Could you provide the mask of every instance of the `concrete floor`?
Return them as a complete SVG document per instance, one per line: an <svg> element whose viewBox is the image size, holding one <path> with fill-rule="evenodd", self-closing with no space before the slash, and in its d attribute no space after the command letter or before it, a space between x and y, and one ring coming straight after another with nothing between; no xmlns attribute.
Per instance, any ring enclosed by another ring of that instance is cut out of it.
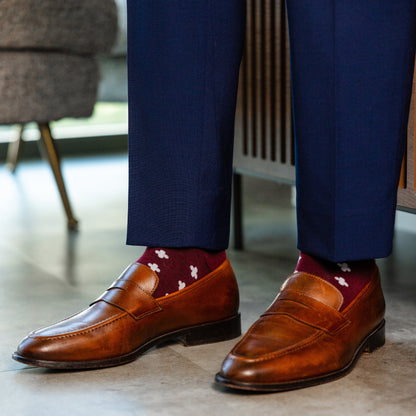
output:
<svg viewBox="0 0 416 416"><path fill-rule="evenodd" d="M28 367L13 361L10 357L20 339L33 329L53 322L83 308L105 290L129 262L137 259L143 248L125 246L127 167L125 156L67 160L63 167L74 208L81 221L78 234L68 234L56 190L47 166L41 162L22 163L14 177L0 167L0 328L3 335L0 347L0 412L4 415L219 415L355 415L414 415L416 406L416 235L398 231L395 242L396 248L394 256L380 262L388 305L386 346L372 354L363 356L352 373L340 380L312 388L286 393L255 395L228 393L214 386L213 378L223 359L235 341L188 348L175 344L151 350L135 362L121 367L93 371L73 372L60 372ZM246 205L245 216L246 250L242 252L228 251L241 288L243 327L244 331L271 302L284 278L292 271L297 258L294 211L290 204L290 188L256 179L246 179Z"/></svg>

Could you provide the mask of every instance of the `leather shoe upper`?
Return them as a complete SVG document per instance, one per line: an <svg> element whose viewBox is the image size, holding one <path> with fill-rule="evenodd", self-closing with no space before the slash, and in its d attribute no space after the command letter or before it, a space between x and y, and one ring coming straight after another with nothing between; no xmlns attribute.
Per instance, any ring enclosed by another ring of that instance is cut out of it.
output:
<svg viewBox="0 0 416 416"><path fill-rule="evenodd" d="M158 277L149 267L136 263L129 266L104 294L91 304L89 308L53 325L33 332L21 342L15 355L26 359L56 362L95 362L123 356L133 351L150 340L179 329L222 320L237 315L239 302L237 285L234 274L227 259L221 266L208 275L184 289L161 298L155 299L152 295L158 283Z"/></svg>
<svg viewBox="0 0 416 416"><path fill-rule="evenodd" d="M225 382L250 385L275 385L300 381L320 377L339 371L347 366L354 359L358 347L369 333L383 321L385 306L380 284L378 268L368 284L342 313L340 309L344 299L338 289L319 277L298 271L287 278L275 300L265 313L253 325L227 356L218 375Z"/></svg>

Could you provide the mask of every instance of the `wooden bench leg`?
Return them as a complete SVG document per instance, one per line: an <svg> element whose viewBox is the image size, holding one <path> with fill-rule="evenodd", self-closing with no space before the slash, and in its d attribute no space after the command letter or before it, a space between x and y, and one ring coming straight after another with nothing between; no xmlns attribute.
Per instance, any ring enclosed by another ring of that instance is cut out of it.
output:
<svg viewBox="0 0 416 416"><path fill-rule="evenodd" d="M40 134L40 144L44 147L45 153L55 178L55 179L67 217L69 229L74 230L77 228L78 221L74 218L68 196L66 190L61 170L59 157L55 140L53 139L50 128L49 123L45 122L46 123L38 123Z"/></svg>

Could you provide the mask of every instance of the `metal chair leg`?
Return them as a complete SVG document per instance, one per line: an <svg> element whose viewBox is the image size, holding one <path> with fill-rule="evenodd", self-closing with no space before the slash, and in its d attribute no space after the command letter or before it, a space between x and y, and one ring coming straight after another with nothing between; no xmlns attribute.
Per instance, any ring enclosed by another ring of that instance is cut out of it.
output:
<svg viewBox="0 0 416 416"><path fill-rule="evenodd" d="M234 244L234 248L237 250L244 250L243 220L242 194L242 175L235 172L233 174L233 222Z"/></svg>
<svg viewBox="0 0 416 416"><path fill-rule="evenodd" d="M19 161L23 146L23 132L26 124L21 124L19 127L19 133L17 138L13 141L9 143L8 148L6 161L6 165L9 170L14 173L17 167L18 161Z"/></svg>
<svg viewBox="0 0 416 416"><path fill-rule="evenodd" d="M77 228L78 221L74 218L62 175L60 164L60 160L57 149L56 143L52 136L49 124L50 123L47 122L43 123L38 123L40 134L40 142L45 150L45 155L47 158L53 172L55 179L67 217L69 229L74 230Z"/></svg>

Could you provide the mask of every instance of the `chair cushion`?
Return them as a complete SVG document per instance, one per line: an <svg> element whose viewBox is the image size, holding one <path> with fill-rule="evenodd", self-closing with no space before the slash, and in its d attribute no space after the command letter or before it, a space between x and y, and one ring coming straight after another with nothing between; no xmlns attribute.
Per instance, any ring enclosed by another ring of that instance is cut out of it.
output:
<svg viewBox="0 0 416 416"><path fill-rule="evenodd" d="M114 0L0 0L0 49L49 49L84 54L92 54L108 52L114 44L117 33L117 7Z"/></svg>
<svg viewBox="0 0 416 416"><path fill-rule="evenodd" d="M0 124L6 124L23 123L33 121L48 121L55 120L65 117L87 117L91 115L95 103L98 80L98 66L96 60L90 57L58 53L38 52L4 52L0 53Z"/></svg>

